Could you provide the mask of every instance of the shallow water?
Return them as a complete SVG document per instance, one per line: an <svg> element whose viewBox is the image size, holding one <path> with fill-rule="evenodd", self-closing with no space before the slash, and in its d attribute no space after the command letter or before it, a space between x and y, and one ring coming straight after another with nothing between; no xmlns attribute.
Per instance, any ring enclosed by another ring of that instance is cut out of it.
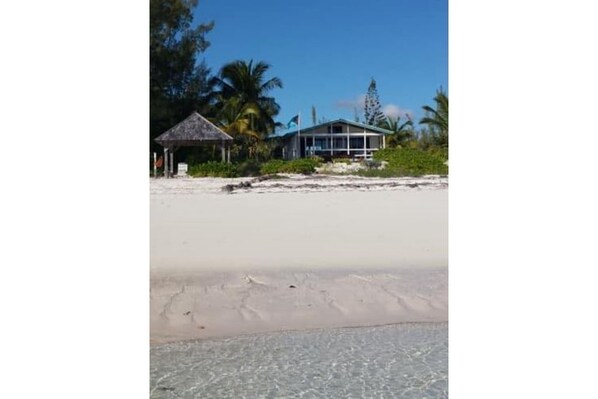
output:
<svg viewBox="0 0 598 399"><path fill-rule="evenodd" d="M151 348L151 378L150 382L151 398L326 398L341 397L364 398L448 398L448 325L444 323L414 323L373 327L281 332L159 345Z"/></svg>

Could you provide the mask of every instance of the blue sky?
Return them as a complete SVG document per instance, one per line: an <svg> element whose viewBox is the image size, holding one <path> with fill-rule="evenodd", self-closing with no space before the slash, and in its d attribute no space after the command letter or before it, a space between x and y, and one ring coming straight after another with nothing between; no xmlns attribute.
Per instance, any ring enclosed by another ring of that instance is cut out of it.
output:
<svg viewBox="0 0 598 399"><path fill-rule="evenodd" d="M382 107L392 115L408 112L417 119L423 116L421 105L432 104L436 90L441 86L448 91L448 0L346 0L342 1L310 0L296 1L258 0L251 2L239 0L200 0L195 12L195 23L215 21L215 27L206 37L212 44L201 56L215 74L223 64L237 59L265 61L272 65L268 77L277 76L283 81L284 88L271 91L282 108L277 121L285 123L300 111L304 127L311 125L311 105L316 107L318 120L323 117L330 120L338 118L354 119L355 111L367 90L371 77L375 77ZM363 121L363 111L359 108L358 113Z"/></svg>

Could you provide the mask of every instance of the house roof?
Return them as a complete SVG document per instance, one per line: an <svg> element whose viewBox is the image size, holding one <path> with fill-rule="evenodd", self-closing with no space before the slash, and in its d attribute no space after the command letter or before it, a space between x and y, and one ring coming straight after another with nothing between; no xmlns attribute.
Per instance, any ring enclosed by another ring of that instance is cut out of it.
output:
<svg viewBox="0 0 598 399"><path fill-rule="evenodd" d="M154 139L158 143L165 147L173 145L182 146L191 146L224 141L231 141L234 139L198 113L194 111L190 116Z"/></svg>
<svg viewBox="0 0 598 399"><path fill-rule="evenodd" d="M366 124L358 122L347 120L343 118L330 121L307 127L301 128L301 131L315 130L316 129L322 127L340 123L347 124L355 127L364 128L371 131L383 134L393 134L393 132L389 130ZM279 131L270 137L272 138L279 137L285 137L294 135L298 133L298 129L296 128Z"/></svg>

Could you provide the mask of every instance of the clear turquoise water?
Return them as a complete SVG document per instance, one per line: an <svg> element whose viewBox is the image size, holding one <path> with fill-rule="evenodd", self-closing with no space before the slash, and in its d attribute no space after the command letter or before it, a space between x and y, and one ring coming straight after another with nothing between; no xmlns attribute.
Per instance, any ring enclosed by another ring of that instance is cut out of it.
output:
<svg viewBox="0 0 598 399"><path fill-rule="evenodd" d="M152 347L150 355L151 363L151 398L332 398L340 397L363 398L448 398L448 325L444 323L414 323L374 327L282 332L242 336L231 338L174 343Z"/></svg>

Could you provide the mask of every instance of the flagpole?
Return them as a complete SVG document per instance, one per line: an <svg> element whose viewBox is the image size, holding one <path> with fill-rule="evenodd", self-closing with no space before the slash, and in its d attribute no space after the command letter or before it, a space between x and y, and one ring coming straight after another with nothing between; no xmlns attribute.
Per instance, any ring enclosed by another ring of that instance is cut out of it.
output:
<svg viewBox="0 0 598 399"><path fill-rule="evenodd" d="M300 137L301 129L301 122L300 111L298 114L298 130L299 148L299 156L301 159L301 153L300 149L301 143L301 135Z"/></svg>

